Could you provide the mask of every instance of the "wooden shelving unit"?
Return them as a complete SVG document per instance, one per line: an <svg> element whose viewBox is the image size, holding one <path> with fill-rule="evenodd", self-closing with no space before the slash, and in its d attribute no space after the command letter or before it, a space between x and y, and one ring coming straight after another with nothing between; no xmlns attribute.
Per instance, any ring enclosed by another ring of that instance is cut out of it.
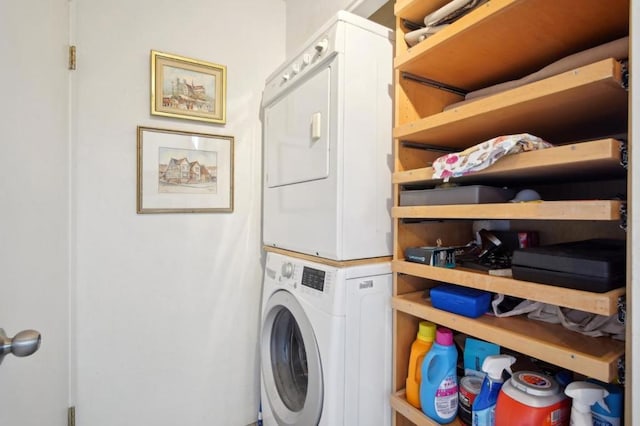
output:
<svg viewBox="0 0 640 426"><path fill-rule="evenodd" d="M414 292L393 298L392 307L397 310L497 344L590 377L609 382L617 378L617 361L624 353L624 343L610 338L586 338L580 334L566 329L560 325L531 320L521 316L505 318L498 318L486 315L475 319L453 314L434 308L423 296L423 292Z"/></svg>
<svg viewBox="0 0 640 426"><path fill-rule="evenodd" d="M410 48L403 41L408 30L403 21L421 22L424 16L447 4L449 0L396 0L394 9L397 19L395 68L394 189L394 254L392 264L394 283L393 311L394 321L394 388L390 399L396 425L437 425L407 402L403 390L410 349L420 320L427 320L465 334L486 340L585 376L605 381L615 381L626 344L607 337L588 337L556 325L520 317L498 318L488 315L472 319L433 308L428 298L428 289L443 282L503 294L602 315L615 315L627 289L621 288L601 294L512 279L465 268L437 268L404 260L405 247L433 244L444 235L448 244L460 244L470 240L473 221L498 219L544 231L543 238L569 241L571 236L599 235L625 218L623 198L600 197L517 203L400 206L400 191L406 188L432 188L444 182L433 178L431 162L448 150L462 150L502 134L531 133L556 145L552 148L507 156L481 172L448 179L454 184L524 185L612 181L626 183L623 136L628 124L628 102L623 63L613 58L597 61L535 82L465 103L462 93L521 78L564 57L629 34L629 1L571 0L490 0L434 35Z"/></svg>
<svg viewBox="0 0 640 426"><path fill-rule="evenodd" d="M594 130L607 134L615 133L627 127L626 111L627 107L627 93L622 87L621 63L613 59L607 59L574 70L472 102L398 126L394 130L393 135L397 139L453 148L465 148L501 134L531 133L554 143L566 142L594 134ZM601 109L600 105L608 105Z"/></svg>
<svg viewBox="0 0 640 426"><path fill-rule="evenodd" d="M450 182L460 183L471 182L475 183L494 182L501 183L524 179L529 180L544 179L551 175L558 179L571 179L586 178L598 175L620 177L624 176L624 171L620 166L622 160L621 155L621 142L614 139L605 139L571 144L535 151L525 152L515 155L505 156L489 168L476 172L471 175L451 178ZM431 166L393 173L393 184L419 184L427 186L434 186L442 183L442 179L433 179L434 170Z"/></svg>
<svg viewBox="0 0 640 426"><path fill-rule="evenodd" d="M529 298L532 294L536 294L536 300L545 303L567 307L601 315L612 315L617 313L617 305L619 300L625 293L625 289L621 288L602 293L595 293L524 281L521 281L506 277L492 276L484 272L458 267L452 269L435 267L402 260L393 260L392 265L395 272L436 281L440 281L521 298Z"/></svg>
<svg viewBox="0 0 640 426"><path fill-rule="evenodd" d="M396 52L395 69L466 90L474 90L500 82L522 77L566 56L596 45L627 35L629 31L629 14L628 1L603 2L599 0L561 0L550 2L543 0L491 0L453 24L413 47ZM395 12L397 17L420 23L425 15L436 10L449 1L419 0L396 1ZM397 41L408 31L399 25Z"/></svg>

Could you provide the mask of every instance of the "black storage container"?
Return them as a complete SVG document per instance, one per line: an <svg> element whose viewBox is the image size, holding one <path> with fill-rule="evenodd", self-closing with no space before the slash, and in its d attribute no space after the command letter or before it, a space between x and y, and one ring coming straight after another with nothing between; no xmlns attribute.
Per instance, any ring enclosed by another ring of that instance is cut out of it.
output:
<svg viewBox="0 0 640 426"><path fill-rule="evenodd" d="M515 279L534 282L587 291L602 293L625 285L626 251L626 244L624 240L602 239L588 240L514 250L512 260L512 274Z"/></svg>

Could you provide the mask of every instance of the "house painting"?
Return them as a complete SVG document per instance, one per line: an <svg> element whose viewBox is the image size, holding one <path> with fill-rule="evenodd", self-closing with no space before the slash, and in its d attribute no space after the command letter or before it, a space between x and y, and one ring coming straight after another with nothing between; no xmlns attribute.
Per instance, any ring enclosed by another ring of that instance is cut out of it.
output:
<svg viewBox="0 0 640 426"><path fill-rule="evenodd" d="M159 173L160 182L172 184L193 184L215 182L216 180L215 176L208 167L202 165L197 161L190 162L185 156L184 158L172 158L168 164L160 164Z"/></svg>

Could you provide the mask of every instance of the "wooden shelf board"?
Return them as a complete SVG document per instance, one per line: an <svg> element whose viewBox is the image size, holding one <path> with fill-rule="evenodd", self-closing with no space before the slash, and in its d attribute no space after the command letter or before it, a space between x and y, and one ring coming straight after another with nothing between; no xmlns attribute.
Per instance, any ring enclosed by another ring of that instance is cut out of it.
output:
<svg viewBox="0 0 640 426"><path fill-rule="evenodd" d="M404 52L398 52L394 64L397 69L466 90L474 90L500 82L520 78L570 54L625 36L629 31L629 0L604 1L600 0L561 0L550 2L546 0L490 0L454 23ZM433 10L435 1L425 2L418 0L399 0L394 10L397 16L420 22L423 16Z"/></svg>
<svg viewBox="0 0 640 426"><path fill-rule="evenodd" d="M624 176L625 171L620 164L621 157L620 150L621 143L617 140L608 138L599 140L558 146L552 148L504 156L488 168L463 176L450 178L448 182L457 183L475 182L473 183L511 181L526 179L575 178L585 175L589 177L598 176ZM441 184L444 180L432 178L434 171L432 166L393 173L393 184L413 184L436 185Z"/></svg>
<svg viewBox="0 0 640 426"><path fill-rule="evenodd" d="M393 393L390 398L391 407L397 412L404 416L404 417L418 426L438 426L440 424L432 420L423 414L421 410L414 407L406 401L406 394L403 388L403 390ZM449 426L461 426L465 424L457 419L446 425Z"/></svg>
<svg viewBox="0 0 640 426"><path fill-rule="evenodd" d="M569 330L560 325L527 319L523 316L500 318L486 315L474 319L454 314L434 308L429 301L422 298L422 291L393 297L392 308L406 313L511 349L584 375L607 382L613 381L617 376L617 362L624 355L625 342L614 340L608 337L591 338Z"/></svg>
<svg viewBox="0 0 640 426"><path fill-rule="evenodd" d="M616 200L581 200L577 201L538 201L522 203L500 203L445 205L411 206L400 206L392 207L392 218L418 219L507 219L518 220L526 219L537 220L590 220L613 221L620 219L620 208L623 202Z"/></svg>
<svg viewBox="0 0 640 426"><path fill-rule="evenodd" d="M525 299L530 299L542 302L607 316L617 313L617 303L619 298L625 294L625 288L616 289L603 293L597 293L566 288L525 281L516 280L511 278L492 276L485 272L458 267L452 269L435 267L402 260L393 260L392 265L392 270L397 273L401 273L437 281L455 284L491 292L504 294Z"/></svg>
<svg viewBox="0 0 640 426"><path fill-rule="evenodd" d="M523 133L530 133L556 144L577 140L606 132L611 134L625 130L627 125L628 94L621 86L621 64L613 59L608 59L520 87L483 98L395 127L393 131L394 137L401 140L451 148L466 148L500 135Z"/></svg>

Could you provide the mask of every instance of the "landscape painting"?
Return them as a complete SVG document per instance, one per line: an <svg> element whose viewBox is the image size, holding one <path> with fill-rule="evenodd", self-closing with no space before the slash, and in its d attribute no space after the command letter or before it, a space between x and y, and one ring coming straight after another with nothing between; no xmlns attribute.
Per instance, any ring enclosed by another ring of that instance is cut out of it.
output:
<svg viewBox="0 0 640 426"><path fill-rule="evenodd" d="M226 66L166 53L151 51L151 114L217 123L226 123Z"/></svg>

